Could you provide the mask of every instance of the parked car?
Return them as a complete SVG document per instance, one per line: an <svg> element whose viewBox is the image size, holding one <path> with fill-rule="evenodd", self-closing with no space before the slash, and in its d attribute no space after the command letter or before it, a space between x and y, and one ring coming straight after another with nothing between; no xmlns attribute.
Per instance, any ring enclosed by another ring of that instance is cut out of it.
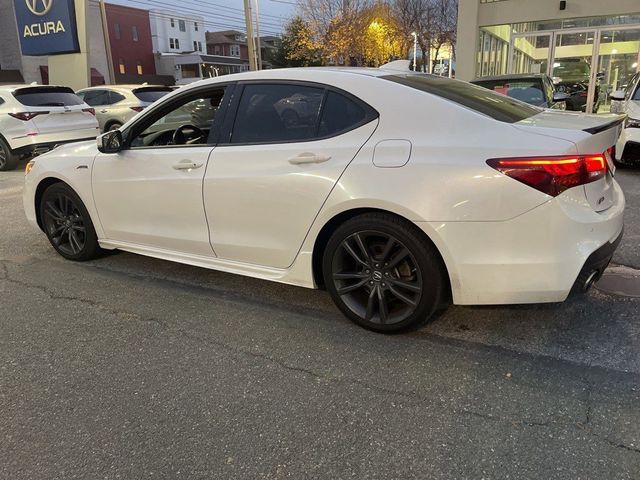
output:
<svg viewBox="0 0 640 480"><path fill-rule="evenodd" d="M623 117L616 115L591 115L544 110L470 84L433 75L394 72L377 69L297 68L240 73L196 82L166 96L118 129L104 134L96 141L59 148L28 163L24 191L25 212L30 222L43 230L56 251L69 260L87 260L114 249L300 286L326 288L341 312L359 325L380 332L395 332L419 326L445 304L512 304L563 301L571 291L584 291L601 275L621 238L625 201L606 152L616 141ZM314 123L293 126L278 114L277 106L283 99L322 96ZM180 127L164 119L208 102L214 109L212 120L195 125L188 116Z"/></svg>
<svg viewBox="0 0 640 480"><path fill-rule="evenodd" d="M33 156L50 150L59 144L81 140L94 139L99 134L98 125L94 113L94 109L85 103L68 87L32 85L1 85L0 90L0 171L13 170L21 157Z"/></svg>
<svg viewBox="0 0 640 480"><path fill-rule="evenodd" d="M470 83L475 84L529 104L545 108L554 108L562 110L566 108L565 102L570 96L555 90L551 78L545 74L514 74L477 78Z"/></svg>
<svg viewBox="0 0 640 480"><path fill-rule="evenodd" d="M557 92L568 94L568 98L565 100L566 104L566 110L573 111L580 111L585 112L587 103L588 91L588 83L576 82L566 82L560 81L554 85ZM595 89L592 112L597 113L600 105L599 99L600 95L600 90L599 85L595 85Z"/></svg>
<svg viewBox="0 0 640 480"><path fill-rule="evenodd" d="M79 90L77 94L89 105L96 109L96 115L101 131L107 131L117 129L138 113L166 94L172 91L171 87L144 84L142 85L128 85L98 86Z"/></svg>
<svg viewBox="0 0 640 480"><path fill-rule="evenodd" d="M614 92L610 95L612 112L623 113L627 115L622 132L616 144L615 151L615 155L616 161L622 164L640 164L640 72L638 72L627 85L625 89Z"/></svg>

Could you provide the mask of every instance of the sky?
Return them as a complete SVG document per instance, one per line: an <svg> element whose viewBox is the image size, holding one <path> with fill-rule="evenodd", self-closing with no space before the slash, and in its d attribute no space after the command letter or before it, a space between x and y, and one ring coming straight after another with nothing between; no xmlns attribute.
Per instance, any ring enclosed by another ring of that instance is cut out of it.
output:
<svg viewBox="0 0 640 480"><path fill-rule="evenodd" d="M172 10L189 14L204 16L206 30L211 31L233 29L244 31L243 0L106 0L107 3L114 3L144 9L159 9ZM287 20L295 14L295 0L259 0L260 32L261 36L280 34ZM254 9L256 0L250 0Z"/></svg>

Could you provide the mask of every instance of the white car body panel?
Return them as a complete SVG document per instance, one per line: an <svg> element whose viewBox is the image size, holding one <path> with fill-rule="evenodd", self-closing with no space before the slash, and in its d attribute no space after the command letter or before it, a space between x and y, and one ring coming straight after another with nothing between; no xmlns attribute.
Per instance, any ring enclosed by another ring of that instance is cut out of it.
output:
<svg viewBox="0 0 640 480"><path fill-rule="evenodd" d="M206 164L213 149L210 145L157 149L133 149L113 154L97 154L92 170L93 196L106 239L141 245L152 245L161 249L172 250L194 255L213 256L202 198L202 184ZM177 170L173 167L185 159L201 166L192 170Z"/></svg>
<svg viewBox="0 0 640 480"><path fill-rule="evenodd" d="M356 129L341 135L339 144L332 138L326 140L268 145L229 145L216 147L213 152L204 182L204 202L210 226L213 249L220 258L284 269L292 264L309 228L339 177L377 127L378 121L374 120ZM291 164L301 155L315 155L322 158L319 163Z"/></svg>
<svg viewBox="0 0 640 480"><path fill-rule="evenodd" d="M584 132L594 121L576 113L574 129L558 128L546 115L527 124L505 124L439 97L375 78L390 72L346 69L293 69L245 73L197 82L175 91L159 102L204 85L251 79L278 79L326 83L353 94L379 111L379 120L329 140L274 145L150 148L100 155L92 143L61 147L39 158L25 181L25 209L30 222L37 223L34 206L37 184L51 176L67 182L81 197L91 215L101 245L188 264L314 288L313 251L322 228L336 216L355 209L378 209L394 213L415 223L434 243L447 267L454 303L469 304L549 302L564 300L589 254L618 237L623 226L624 194L611 176L593 183L594 192L588 193L584 186L574 187L554 198L505 176L485 163L488 158L563 155L603 152L611 138ZM401 165L388 168L374 165L375 146L388 140L410 142L410 159ZM308 151L334 159L312 165L290 165L287 159ZM172 165L184 158L204 165L189 172L173 170ZM601 193L608 199L600 212L590 197ZM122 127L154 112L156 104Z"/></svg>
<svg viewBox="0 0 640 480"><path fill-rule="evenodd" d="M98 123L94 115L82 110L90 108L87 104L75 105L66 107L48 106L39 107L23 105L13 96L13 92L21 88L37 88L37 86L25 85L16 85L14 86L0 86L0 96L4 101L0 106L0 132L12 150L44 144L66 143L95 137L99 134ZM47 115L39 115L29 120L24 121L10 116L9 113L33 112L48 111Z"/></svg>

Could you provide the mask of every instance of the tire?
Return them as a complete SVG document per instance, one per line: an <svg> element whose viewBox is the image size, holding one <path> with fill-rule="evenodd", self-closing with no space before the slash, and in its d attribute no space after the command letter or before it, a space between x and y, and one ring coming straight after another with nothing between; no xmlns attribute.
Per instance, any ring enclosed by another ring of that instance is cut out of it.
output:
<svg viewBox="0 0 640 480"><path fill-rule="evenodd" d="M11 150L8 144L0 137L0 171L7 171L15 169L19 160L19 156L15 155Z"/></svg>
<svg viewBox="0 0 640 480"><path fill-rule="evenodd" d="M76 261L85 261L101 256L104 252L99 246L95 230L87 210L80 198L68 185L61 182L49 186L43 193L39 207L40 215L44 232L55 250L66 259Z"/></svg>
<svg viewBox="0 0 640 480"><path fill-rule="evenodd" d="M350 219L337 228L331 236L326 246L323 257L323 276L325 285L337 307L351 320L364 328L381 333L397 333L418 328L432 318L446 298L446 273L435 247L426 239L415 225L401 218L385 213L368 213Z"/></svg>
<svg viewBox="0 0 640 480"><path fill-rule="evenodd" d="M113 123L112 123L105 129L105 133L107 131L111 131L119 129L122 125L121 123L115 122Z"/></svg>

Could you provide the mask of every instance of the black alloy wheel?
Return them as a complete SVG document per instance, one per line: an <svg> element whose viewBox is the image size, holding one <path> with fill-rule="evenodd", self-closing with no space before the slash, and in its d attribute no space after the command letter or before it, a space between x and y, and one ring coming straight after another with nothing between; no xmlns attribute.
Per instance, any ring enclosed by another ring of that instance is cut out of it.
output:
<svg viewBox="0 0 640 480"><path fill-rule="evenodd" d="M56 183L49 187L45 191L41 199L40 212L43 228L50 242L57 252L64 257L71 260L86 260L96 257L101 251L97 241L97 236L90 218L84 205L76 193L68 185L61 183Z"/></svg>
<svg viewBox="0 0 640 480"><path fill-rule="evenodd" d="M439 305L443 289L442 273L432 248L420 236L413 225L393 216L384 214L367 214L347 222L347 228L340 227L330 240L325 253L324 273L326 286L338 307L350 318L362 326L377 331L391 333L417 327L430 318Z"/></svg>
<svg viewBox="0 0 640 480"><path fill-rule="evenodd" d="M7 171L16 169L19 157L13 153L6 142L0 137L0 171Z"/></svg>

